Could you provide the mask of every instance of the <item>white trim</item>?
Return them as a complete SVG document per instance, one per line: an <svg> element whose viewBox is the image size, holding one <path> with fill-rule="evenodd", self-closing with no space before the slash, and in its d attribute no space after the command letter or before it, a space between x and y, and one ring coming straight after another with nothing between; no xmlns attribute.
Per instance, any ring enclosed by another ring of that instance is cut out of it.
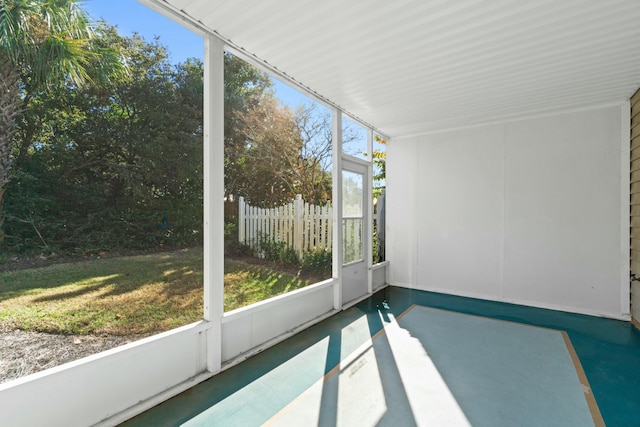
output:
<svg viewBox="0 0 640 427"><path fill-rule="evenodd" d="M372 157L370 149L369 156L370 160L367 166L367 170L366 201L367 206L366 217L366 227L367 231L366 236L366 255L367 277L367 287L369 295L373 293L373 274L372 272L373 258L373 182L372 173L373 165L371 161ZM372 132L370 129L368 133L369 137L369 147L372 147Z"/></svg>
<svg viewBox="0 0 640 427"><path fill-rule="evenodd" d="M352 307L357 304L370 297L373 295L373 292L367 292L367 293L350 301L349 301L342 306L342 309L345 310Z"/></svg>
<svg viewBox="0 0 640 427"><path fill-rule="evenodd" d="M171 20L179 25L184 27L202 37L205 38L212 33L200 23L192 19L187 15L178 10L165 1L147 0L135 0L138 2Z"/></svg>
<svg viewBox="0 0 640 427"><path fill-rule="evenodd" d="M620 307L622 315L631 315L631 301L630 294L631 290L630 277L630 184L631 165L630 167L631 151L631 104L629 99L621 107L621 180L620 191L621 203L620 242L621 273L620 282Z"/></svg>
<svg viewBox="0 0 640 427"><path fill-rule="evenodd" d="M19 385L40 379L90 363L98 361L115 356L123 357L123 354L133 354L145 351L147 346L157 341L160 341L177 334L196 334L208 330L211 326L209 322L203 321L196 322L154 335L126 344L81 358L22 377L0 384L0 392L7 390Z"/></svg>
<svg viewBox="0 0 640 427"><path fill-rule="evenodd" d="M363 257L363 259L359 259L342 265L343 269L345 267L349 267L366 261L365 260ZM343 217L343 219L361 219L361 217Z"/></svg>
<svg viewBox="0 0 640 427"><path fill-rule="evenodd" d="M338 310L342 308L342 274L343 254L342 241L343 237L342 232L342 196L341 192L342 184L342 114L341 110L334 109L332 113L332 158L333 162L332 175L332 197L333 201L332 206L333 211L332 220L333 224L332 261L332 277L337 281L337 285L334 289L334 309Z"/></svg>
<svg viewBox="0 0 640 427"><path fill-rule="evenodd" d="M373 270L377 270L388 266L389 265L389 261L387 260L385 260L378 263L374 264L370 267L372 271Z"/></svg>
<svg viewBox="0 0 640 427"><path fill-rule="evenodd" d="M359 166L366 167L371 166L371 162L351 155L346 153L342 153L341 159L342 157L343 162L348 162L353 163ZM344 166L342 167L346 169L352 171L357 171L354 169L349 169L348 165L346 168Z"/></svg>
<svg viewBox="0 0 640 427"><path fill-rule="evenodd" d="M110 417L94 425L94 427L111 426L118 425L166 401L210 378L216 375L210 372L206 372L181 383L154 396Z"/></svg>
<svg viewBox="0 0 640 427"><path fill-rule="evenodd" d="M207 367L210 372L220 371L222 360L222 338L221 321L224 311L224 207L222 203L224 196L224 44L215 37L209 36L205 38L204 85L204 113L203 117L204 139L204 279L204 319L213 325L207 335Z"/></svg>
<svg viewBox="0 0 640 427"><path fill-rule="evenodd" d="M204 348L206 333L211 326L209 322L200 321L187 325L48 369L0 385L0 412L10 425L115 425L157 404L210 377L200 352L190 347L185 349L185 357L180 356L180 345L197 341L198 348ZM64 403L81 401L86 400L86 404L71 411L59 411ZM14 403L30 401L40 409L36 411L25 411L23 406ZM166 375L174 379L168 382L154 380ZM83 381L101 385L98 387L85 387ZM147 382L152 380L155 384L150 386ZM167 359L167 353L173 353Z"/></svg>
<svg viewBox="0 0 640 427"><path fill-rule="evenodd" d="M280 335L239 355L238 355L223 363L221 371L223 371L232 367L265 350L273 346L310 327L336 314L341 310L337 309L334 309L326 313L300 325Z"/></svg>
<svg viewBox="0 0 640 427"><path fill-rule="evenodd" d="M390 286L389 284L385 282L385 283L381 285L376 288L373 289L373 291L372 295Z"/></svg>

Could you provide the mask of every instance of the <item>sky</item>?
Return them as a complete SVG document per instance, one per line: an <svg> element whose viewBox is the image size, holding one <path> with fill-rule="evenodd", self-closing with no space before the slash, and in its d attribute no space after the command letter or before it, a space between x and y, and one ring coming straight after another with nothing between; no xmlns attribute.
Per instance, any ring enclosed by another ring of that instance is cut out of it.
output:
<svg viewBox="0 0 640 427"><path fill-rule="evenodd" d="M134 0L85 0L81 4L85 11L95 20L102 19L108 23L117 27L120 34L124 36L129 36L136 32L151 42L155 36L159 36L159 42L168 49L171 61L175 63L182 62L188 58L198 58L202 60L204 55L203 38L160 14ZM274 78L276 94L281 103L295 109L297 105L310 103L311 99Z"/></svg>
<svg viewBox="0 0 640 427"><path fill-rule="evenodd" d="M120 35L129 36L136 32L148 41L152 41L155 36L159 36L159 43L167 48L171 61L175 63L183 62L188 58L198 58L202 60L204 55L204 45L203 38L135 0L85 0L80 3L93 20L103 20L112 25L117 27ZM282 105L286 105L293 109L302 104L308 105L313 102L311 98L285 84L272 76L276 96ZM366 134L363 129L345 119L344 124L355 127L359 136L356 141L352 141L349 148L344 150L360 157L366 150Z"/></svg>

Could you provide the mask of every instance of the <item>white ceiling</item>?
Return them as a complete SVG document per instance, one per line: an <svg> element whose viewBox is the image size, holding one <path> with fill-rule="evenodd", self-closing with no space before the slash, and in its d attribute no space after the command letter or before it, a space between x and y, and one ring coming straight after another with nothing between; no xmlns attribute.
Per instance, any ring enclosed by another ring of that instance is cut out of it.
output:
<svg viewBox="0 0 640 427"><path fill-rule="evenodd" d="M640 0L340 0L266 0L254 1L232 0L147 0L184 17L271 65L346 111L392 137L411 135L544 113L624 101L640 86Z"/></svg>

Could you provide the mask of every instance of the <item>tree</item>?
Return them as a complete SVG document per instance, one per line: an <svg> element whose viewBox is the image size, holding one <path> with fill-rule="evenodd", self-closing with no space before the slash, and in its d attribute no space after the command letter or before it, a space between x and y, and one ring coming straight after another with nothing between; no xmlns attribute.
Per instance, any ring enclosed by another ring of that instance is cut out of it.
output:
<svg viewBox="0 0 640 427"><path fill-rule="evenodd" d="M257 68L237 57L225 52L224 59L224 166L225 188L226 195L241 196L244 190L246 165L244 155L246 144L245 125L244 121L246 112L259 103L263 96L272 92L272 82L269 76Z"/></svg>
<svg viewBox="0 0 640 427"><path fill-rule="evenodd" d="M86 70L94 55L89 41L93 35L85 13L80 9L76 0L4 0L0 7L0 247L4 245L4 197L11 167L12 142L16 124L16 117L28 102L25 93L30 93L56 83L67 82L80 83L87 79Z"/></svg>
<svg viewBox="0 0 640 427"><path fill-rule="evenodd" d="M176 65L169 62L167 53L157 38L149 42L137 35L122 38L114 27L99 22L90 41L96 51L110 47L127 67L127 73L100 74L92 67L87 67L88 81L81 86L70 81L26 95L29 108L23 108L18 116L14 140L12 181L5 195L7 242L11 249L25 253L44 251L88 253L113 249L140 249L197 244L202 237L202 167L203 63L195 58ZM257 165L261 155L256 148L266 149L266 141L276 135L253 119L247 127L245 112L252 111L255 117L275 104L270 78L256 68L229 54L225 54L225 174L228 191L236 195L253 180L264 182L257 174L246 179L247 161ZM291 113L276 112L269 120L281 130L288 126L290 139L295 137ZM249 133L256 141L251 152L247 152Z"/></svg>
<svg viewBox="0 0 640 427"><path fill-rule="evenodd" d="M6 194L7 229L7 245L19 252L50 251L87 253L115 249L146 249L197 244L201 238L202 210L202 141L203 63L195 58L176 65L169 62L166 49L155 40L148 42L139 36L121 37L114 27L101 23L95 29L95 38L91 41L99 48L109 46L127 65L127 73L113 72L105 76L91 75L91 80L81 86L66 84L35 95L30 102L31 108L23 112L18 121L13 178ZM40 123L32 133L30 123Z"/></svg>
<svg viewBox="0 0 640 427"><path fill-rule="evenodd" d="M296 109L295 125L302 141L298 158L296 163L291 165L295 181L295 194L302 194L305 200L317 205L323 205L332 198L332 178L331 174L332 156L332 126L331 117L328 111L323 113L314 103L307 105L301 106Z"/></svg>
<svg viewBox="0 0 640 427"><path fill-rule="evenodd" d="M297 194L303 195L304 201L321 206L331 199L332 128L330 114L318 109L315 104L299 106L294 112L289 107L280 105L272 93L266 91L258 102L243 112L237 112L243 125L235 146L238 151L234 153L237 177L234 188L238 195L242 195L252 206L269 207L279 206L293 200Z"/></svg>
<svg viewBox="0 0 640 427"><path fill-rule="evenodd" d="M378 148L373 150L372 154L373 172L373 194L374 198L380 196L386 185L386 152ZM374 140L377 144L386 145L386 140L375 134Z"/></svg>
<svg viewBox="0 0 640 427"><path fill-rule="evenodd" d="M295 116L288 108L281 108L272 94L265 94L259 101L245 112L238 112L244 125L241 136L243 143L236 145L240 151L236 154L237 162L242 165L242 175L237 186L238 194L244 196L253 206L270 207L278 206L287 202L296 196L294 169L298 160L302 143L299 132L295 125Z"/></svg>

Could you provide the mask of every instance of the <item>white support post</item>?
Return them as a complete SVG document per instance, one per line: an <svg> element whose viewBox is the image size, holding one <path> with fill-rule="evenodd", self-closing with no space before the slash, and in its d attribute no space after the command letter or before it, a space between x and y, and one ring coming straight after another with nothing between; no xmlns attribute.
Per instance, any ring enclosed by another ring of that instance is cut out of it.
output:
<svg viewBox="0 0 640 427"><path fill-rule="evenodd" d="M343 247L342 240L343 236L342 225L342 116L341 111L334 108L332 118L332 139L333 143L332 150L333 164L332 177L333 187L332 185L333 210L332 221L333 225L332 264L332 275L336 282L334 289L334 309L338 310L342 308L342 276L343 254Z"/></svg>
<svg viewBox="0 0 640 427"><path fill-rule="evenodd" d="M368 293L373 294L373 274L372 270L373 260L373 158L373 130L369 128L367 131L367 159L369 162L367 169L367 176L368 184L364 187L369 189L365 197L365 203L367 203L366 216L365 220L367 221L368 225L367 229L368 231L365 242L366 246L366 257Z"/></svg>
<svg viewBox="0 0 640 427"><path fill-rule="evenodd" d="M365 203L368 205L365 211L366 215L365 222L366 220L368 225L365 229L368 230L365 240L366 247L365 256L366 256L365 263L367 267L367 275L368 293L373 294L373 274L372 270L373 260L373 197L372 162L367 167L367 175L368 185L365 186L368 190L365 196ZM372 131L369 131L369 135L371 135ZM373 159L372 155L369 159Z"/></svg>
<svg viewBox="0 0 640 427"><path fill-rule="evenodd" d="M224 311L224 161L224 44L216 37L210 35L205 37L204 66L204 227L204 319L210 323L206 339L206 351L207 369L212 373L220 372L222 355L221 346L222 337L221 322Z"/></svg>

